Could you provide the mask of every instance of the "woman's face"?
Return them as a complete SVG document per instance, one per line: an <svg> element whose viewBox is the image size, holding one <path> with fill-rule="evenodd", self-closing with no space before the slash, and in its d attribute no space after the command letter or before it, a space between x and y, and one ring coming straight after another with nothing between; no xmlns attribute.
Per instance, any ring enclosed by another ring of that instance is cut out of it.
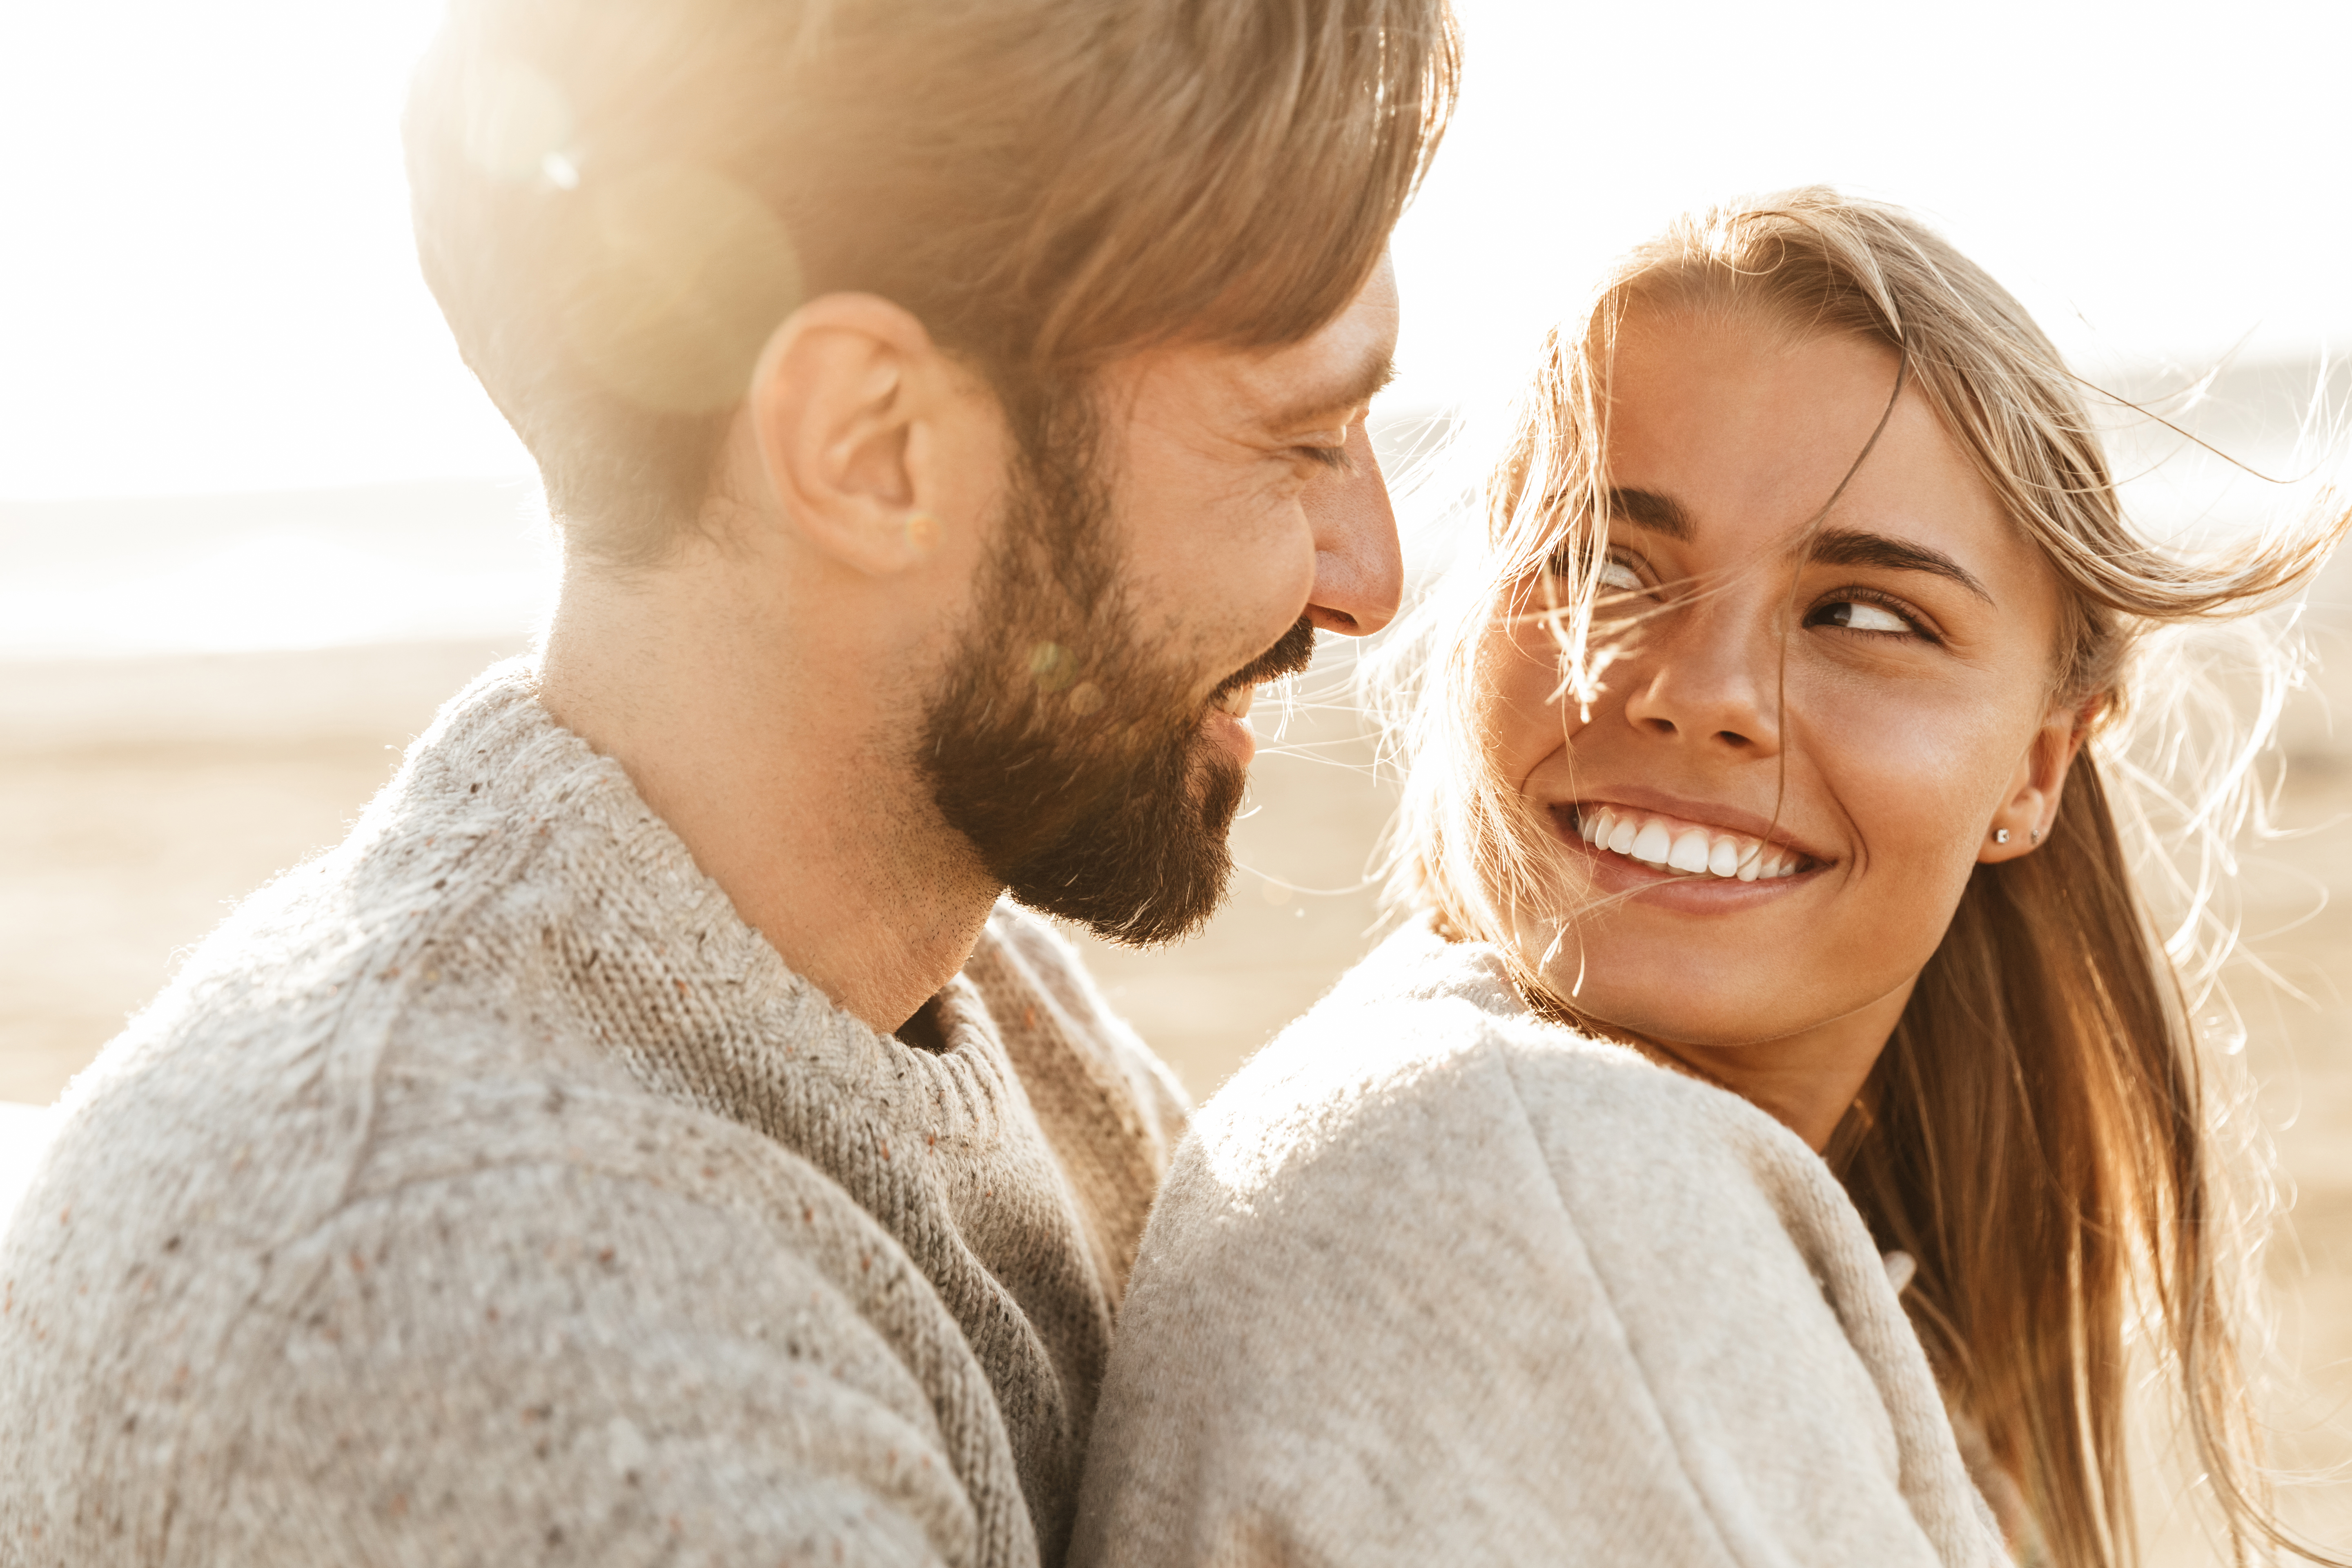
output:
<svg viewBox="0 0 2352 1568"><path fill-rule="evenodd" d="M1490 744L1536 816L1589 869L1596 903L1567 923L1545 971L1582 1013L1723 1071L1775 1040L1874 1058L1952 916L1975 863L2029 851L2031 831L2047 829L2072 748L2072 721L2048 700L2060 601L2054 577L1921 398L1908 389L1801 560L1799 542L1867 443L1896 380L1897 356L1885 346L1846 336L1803 337L1717 317L1633 313L1614 359L1604 473L1612 498L1602 623L1639 616L1585 721L1572 703L1550 700L1559 682L1557 646L1538 625L1500 627L1485 651ZM1520 932L1539 951L1560 927Z"/></svg>

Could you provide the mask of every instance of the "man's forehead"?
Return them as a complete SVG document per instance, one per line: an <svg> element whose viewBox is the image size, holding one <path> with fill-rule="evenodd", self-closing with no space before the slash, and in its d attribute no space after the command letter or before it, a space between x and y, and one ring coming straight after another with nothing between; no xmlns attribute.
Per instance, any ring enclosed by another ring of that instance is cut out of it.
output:
<svg viewBox="0 0 2352 1568"><path fill-rule="evenodd" d="M1171 396L1248 423L1287 428L1326 425L1361 407L1395 377L1396 313L1391 299L1370 309L1353 308L1305 340L1265 349L1194 343L1139 356L1132 367L1134 391L1156 399Z"/></svg>
<svg viewBox="0 0 2352 1568"><path fill-rule="evenodd" d="M1312 425L1362 406L1394 379L1396 336L1392 324L1389 331L1341 345L1322 345L1330 352L1318 353L1310 363L1295 367L1292 374L1267 377L1264 391L1270 405L1265 414L1270 423L1279 426Z"/></svg>
<svg viewBox="0 0 2352 1568"><path fill-rule="evenodd" d="M1268 401L1267 414L1276 424L1312 424L1321 416L1361 406L1392 379L1399 327L1398 301L1391 265L1384 258L1363 289L1339 316L1297 343L1265 352L1253 367L1255 387Z"/></svg>
<svg viewBox="0 0 2352 1568"><path fill-rule="evenodd" d="M1353 417L1394 375L1400 315L1392 275L1385 258L1347 309L1300 340L1271 346L1245 346L1193 341L1158 344L1130 353L1101 367L1096 383L1109 405L1152 424L1178 423L1241 438L1260 432L1281 434L1330 428Z"/></svg>

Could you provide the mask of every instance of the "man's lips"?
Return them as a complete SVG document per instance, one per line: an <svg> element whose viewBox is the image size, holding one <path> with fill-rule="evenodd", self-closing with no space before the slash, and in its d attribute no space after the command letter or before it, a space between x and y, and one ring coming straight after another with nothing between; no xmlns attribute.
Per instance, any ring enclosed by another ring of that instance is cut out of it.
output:
<svg viewBox="0 0 2352 1568"><path fill-rule="evenodd" d="M1219 684L1212 695L1202 721L1245 765L1255 757L1255 740L1246 721L1258 685L1305 670L1312 660L1315 645L1315 626L1303 616L1270 649Z"/></svg>
<svg viewBox="0 0 2352 1568"><path fill-rule="evenodd" d="M1240 719L1248 712L1257 686L1303 671L1310 665L1315 651L1315 628L1312 622L1303 616L1268 651L1219 684L1211 697L1211 708Z"/></svg>

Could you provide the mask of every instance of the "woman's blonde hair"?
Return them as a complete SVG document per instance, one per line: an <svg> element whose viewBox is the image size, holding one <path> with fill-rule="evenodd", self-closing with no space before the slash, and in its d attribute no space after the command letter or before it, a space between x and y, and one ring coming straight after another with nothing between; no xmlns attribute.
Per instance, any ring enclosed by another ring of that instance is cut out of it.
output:
<svg viewBox="0 0 2352 1568"><path fill-rule="evenodd" d="M2085 389L2012 296L1902 210L1813 187L1737 203L1681 221L1613 268L1582 323L1556 332L1485 490L1486 539L1424 605L1374 678L1409 775L1393 845L1391 893L1454 931L1503 946L1529 994L1573 1018L1522 938L1531 908L1558 926L1559 883L1541 834L1486 757L1482 662L1496 626L1531 616L1549 627L1560 648L1562 701L1588 706L1605 684L1617 622L1597 613L1605 531L1606 374L1628 308L1734 314L1807 334L1847 334L1884 343L2058 577L2064 605L2050 696L2079 712L2089 739L2065 785L2053 833L2033 854L1978 868L1900 1023L1827 1154L1883 1247L1903 1248L1919 1266L1905 1300L1963 1425L1976 1427L2049 1562L2081 1566L2137 1560L2123 1441L2128 1343L2142 1324L2178 1391L2196 1456L2239 1556L2292 1544L2272 1518L2237 1345L2260 1225L2223 1176L2241 1129L2195 1026L2189 994L2211 984L2222 934L2206 910L2229 841L2259 810L2252 763L2273 728L2293 666L2273 656L2256 689L2198 705L2179 692L2143 715L2126 702L2128 676L2163 651L2160 632L2274 606L2306 581L2352 520L2339 512L2200 561L2152 545L2124 517ZM2179 927L2165 940L2136 889L2135 869L2187 891Z"/></svg>

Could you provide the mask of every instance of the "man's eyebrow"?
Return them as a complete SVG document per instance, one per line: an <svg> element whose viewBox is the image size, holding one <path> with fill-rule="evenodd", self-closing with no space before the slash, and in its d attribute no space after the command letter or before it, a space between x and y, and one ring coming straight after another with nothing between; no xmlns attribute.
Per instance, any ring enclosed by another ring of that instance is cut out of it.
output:
<svg viewBox="0 0 2352 1568"><path fill-rule="evenodd" d="M1821 563L1927 573L1953 581L1990 605L1994 598L1976 576L1951 557L1930 547L1872 532L1849 530L1825 530L1813 538L1807 558Z"/></svg>
<svg viewBox="0 0 2352 1568"><path fill-rule="evenodd" d="M1695 531L1690 519L1675 500L1666 496L1634 489L1611 488L1605 496L1610 518L1621 518L1645 530L1681 542L1689 542Z"/></svg>
<svg viewBox="0 0 2352 1568"><path fill-rule="evenodd" d="M1313 426L1338 413L1366 404L1395 379L1398 370L1392 351L1369 357L1343 385L1329 393L1318 392L1309 398L1285 407L1273 417L1272 424L1276 428L1293 429Z"/></svg>

